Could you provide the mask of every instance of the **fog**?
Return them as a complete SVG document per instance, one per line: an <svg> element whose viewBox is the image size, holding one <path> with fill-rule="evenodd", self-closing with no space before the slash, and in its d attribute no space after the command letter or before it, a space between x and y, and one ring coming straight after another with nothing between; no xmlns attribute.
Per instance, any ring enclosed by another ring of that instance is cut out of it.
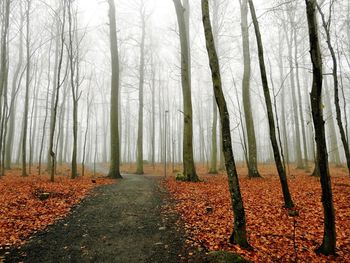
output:
<svg viewBox="0 0 350 263"><path fill-rule="evenodd" d="M49 157L50 127L52 120L52 100L56 87L57 56L62 20L62 5L67 1L31 0L9 0L10 12L6 54L8 73L2 71L1 78L6 79L2 95L2 166L10 158L8 165L22 164L24 117L27 84L29 93L25 149L27 154L26 161L29 166L46 163ZM280 146L288 163L296 162L298 158L311 162L315 159L315 147L309 95L311 90L312 66L310 59L305 6L304 1L255 1L265 54L265 61L277 126ZM153 162L158 163L166 162L181 165L183 158L183 122L184 116L181 77L179 30L173 0L144 0L142 12L145 16L144 71L143 92L143 160L147 163ZM110 142L111 135L110 126L111 76L111 60L109 31L108 2L100 0L77 0L71 2L74 20L73 34L79 66L77 85L78 106L77 119L77 163L108 163L111 155ZM137 155L137 138L139 122L140 46L142 29L141 0L115 0L120 73L119 86L119 115L120 163L135 163ZM216 48L219 56L224 93L229 110L234 154L237 162L246 162L248 144L242 95L243 60L240 1L217 0L217 15L211 20L218 25ZM189 41L190 45L193 121L193 150L195 162L210 166L212 150L213 116L213 89L203 29L200 1L190 1ZM53 147L58 164L71 163L73 144L73 101L70 78L68 19L65 26L61 73L62 85L59 93ZM338 60L338 72L340 87L340 103L346 135L349 131L350 55L349 2L345 1L335 1L331 10L331 36ZM269 128L260 75L256 42L251 18L248 12L249 39L251 60L250 101L255 129L258 162L273 162L274 158L269 138ZM331 74L333 66L321 23L319 27L324 66L324 117L326 121L326 134L330 161L338 165L346 161L335 116L333 80ZM220 125L217 121L217 165L223 165L220 140ZM1 1L1 28L4 33L6 1ZM329 1L322 1L321 6L327 20L329 13ZM26 31L26 11L30 2L28 37ZM28 65L26 53L27 46L31 58ZM22 54L20 59L20 39L22 35ZM29 64L29 83L25 75ZM11 119L14 126L11 130Z"/></svg>

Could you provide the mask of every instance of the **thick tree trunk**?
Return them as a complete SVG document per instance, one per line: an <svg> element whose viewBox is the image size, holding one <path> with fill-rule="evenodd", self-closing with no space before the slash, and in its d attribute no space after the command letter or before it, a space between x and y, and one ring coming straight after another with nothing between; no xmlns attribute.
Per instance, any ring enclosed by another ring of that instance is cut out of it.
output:
<svg viewBox="0 0 350 263"><path fill-rule="evenodd" d="M118 101L119 79L119 63L118 48L117 35L116 22L115 7L114 0L108 0L109 6L109 18L110 40L111 64L111 72L112 70L111 79L111 108L110 113L111 143L111 159L110 164L109 177L114 178L122 178L120 171L120 159L119 130Z"/></svg>
<svg viewBox="0 0 350 263"><path fill-rule="evenodd" d="M320 175L320 179L322 190L322 200L324 211L324 232L323 241L320 247L315 251L327 255L336 253L336 240L335 217L333 202L331 183L328 164L328 158L322 107L322 60L319 42L318 29L316 14L316 0L305 0L308 24L310 48L311 59L313 68L313 75L312 90L310 95L313 119L315 131L315 139L317 147L317 164Z"/></svg>
<svg viewBox="0 0 350 263"><path fill-rule="evenodd" d="M268 84L265 65L264 58L263 48L262 43L261 36L257 19L253 2L252 0L248 0L255 31L258 49L260 70L261 72L261 76L264 92L265 101L266 105L270 131L270 138L273 150L276 165L280 179L285 205L286 208L290 208L294 207L294 206L289 190L285 169L284 169L280 154L276 135L276 131L272 105Z"/></svg>
<svg viewBox="0 0 350 263"><path fill-rule="evenodd" d="M183 173L185 177L188 181L199 181L196 171L194 163L193 152L193 129L192 110L191 87L191 81L189 52L188 23L186 27L186 22L185 11L186 11L182 5L180 0L173 0L175 6L179 28L180 34L181 58L181 78L182 82L183 102L184 125L183 138L183 164L184 168Z"/></svg>
<svg viewBox="0 0 350 263"><path fill-rule="evenodd" d="M213 88L217 104L219 109L222 128L221 130L223 139L223 147L228 178L229 188L231 196L232 207L234 214L234 229L230 239L231 242L239 245L244 248L251 248L247 240L246 225L245 213L239 185L238 177L233 154L231 136L229 114L222 88L219 63L215 47L210 21L208 0L202 0L202 10L203 24L209 61L212 74Z"/></svg>

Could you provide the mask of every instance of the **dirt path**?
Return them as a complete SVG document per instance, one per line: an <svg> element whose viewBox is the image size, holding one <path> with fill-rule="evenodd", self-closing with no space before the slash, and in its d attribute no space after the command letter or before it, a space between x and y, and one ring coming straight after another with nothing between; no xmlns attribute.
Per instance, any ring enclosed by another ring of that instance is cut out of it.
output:
<svg viewBox="0 0 350 263"><path fill-rule="evenodd" d="M93 195L84 200L67 218L58 222L44 231L37 234L19 250L14 251L7 257L5 262L116 262L120 263L143 262L180 262L178 255L182 253L183 241L182 235L178 232L173 223L177 220L172 216L161 216L161 206L164 201L164 194L159 188L159 178L135 175L125 175L123 180L119 180L116 184L98 187Z"/></svg>

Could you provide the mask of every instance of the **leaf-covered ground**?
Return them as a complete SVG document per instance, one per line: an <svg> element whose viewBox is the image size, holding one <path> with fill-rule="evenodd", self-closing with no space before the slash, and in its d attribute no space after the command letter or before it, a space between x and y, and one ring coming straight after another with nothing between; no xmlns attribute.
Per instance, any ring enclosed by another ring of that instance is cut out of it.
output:
<svg viewBox="0 0 350 263"><path fill-rule="evenodd" d="M9 171L6 176L0 178L0 250L12 246L18 246L24 243L30 235L52 224L57 220L65 216L73 206L80 202L93 188L99 185L113 182L107 179L99 178L92 180L90 172L85 172L86 177L82 177L72 180L68 178L69 172L66 168L59 172L66 175L56 176L54 183L50 182L47 175L37 176L39 175L33 175L26 177L20 177L21 171L17 170ZM40 200L40 197L45 196L49 197L45 200Z"/></svg>
<svg viewBox="0 0 350 263"><path fill-rule="evenodd" d="M323 214L319 179L308 175L301 170L292 169L289 178L290 190L300 216L289 217L287 211L282 207L283 203L279 180L274 168L267 166L259 168L263 178L249 180L244 169L239 169L241 189L244 201L247 221L247 228L250 244L254 247L254 251L245 251L228 243L228 239L231 233L233 219L227 184L227 177L223 174L214 176L201 174L202 182L196 183L176 182L174 177L168 178L166 184L171 194L176 201L176 209L181 215L184 222L188 236L188 242L201 249L234 251L255 262L288 262L296 260L303 262L350 262L350 179L345 172L345 169L331 169L336 218L338 257L317 256L313 250L321 243L323 234Z"/></svg>

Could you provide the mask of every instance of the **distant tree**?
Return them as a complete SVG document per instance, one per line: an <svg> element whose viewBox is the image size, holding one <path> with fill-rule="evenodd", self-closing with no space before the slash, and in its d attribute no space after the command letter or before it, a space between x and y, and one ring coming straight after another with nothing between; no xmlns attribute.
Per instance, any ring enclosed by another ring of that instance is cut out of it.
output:
<svg viewBox="0 0 350 263"><path fill-rule="evenodd" d="M120 171L120 156L119 133L119 118L118 114L119 90L119 65L118 46L117 37L116 20L115 7L114 0L108 0L109 6L109 19L110 41L111 63L111 101L110 120L111 154L110 168L109 173L109 177L114 178L122 178Z"/></svg>
<svg viewBox="0 0 350 263"><path fill-rule="evenodd" d="M191 71L189 49L189 23L188 25L189 17L189 5L188 0L184 0L184 6L181 2L181 0L173 0L175 7L178 22L180 38L181 54L181 76L183 99L184 130L183 133L183 174L187 181L199 181L196 171L194 163L193 152L193 127L192 110L191 87Z"/></svg>
<svg viewBox="0 0 350 263"><path fill-rule="evenodd" d="M24 37L23 33L24 23L25 17L23 11L23 3L21 0L19 4L20 6L20 11L19 36L18 61L14 73L12 81L11 96L9 116L8 130L7 135L5 159L5 168L10 170L11 166L11 161L13 149L13 142L15 133L16 107L16 97L18 89L17 88L21 72L23 65L23 60L24 56L23 51L23 43Z"/></svg>
<svg viewBox="0 0 350 263"><path fill-rule="evenodd" d="M242 86L243 106L245 119L245 123L247 132L248 150L248 174L250 178L256 177L260 177L257 166L257 150L254 124L252 111L251 107L250 88L251 66L250 52L249 37L249 32L247 15L248 13L248 4L247 0L240 1L241 17L242 44L243 50L244 69L242 81Z"/></svg>
<svg viewBox="0 0 350 263"><path fill-rule="evenodd" d="M258 22L254 7L253 0L248 0L251 14L254 26L257 43L258 49L258 53L260 69L264 93L265 101L267 112L270 131L270 138L273 150L275 161L279 176L282 188L283 195L286 208L290 208L294 207L293 201L289 191L288 183L286 173L282 161L278 144L276 134L276 130L272 104L269 90L265 64L264 58L264 54L260 31Z"/></svg>
<svg viewBox="0 0 350 263"><path fill-rule="evenodd" d="M215 45L210 20L208 0L201 0L203 24L206 41L206 45L212 76L213 88L220 115L221 126L221 130L223 141L223 148L226 168L228 176L229 189L231 195L232 207L234 214L234 229L230 239L231 242L239 245L244 248L250 248L247 238L246 229L246 223L245 214L242 197L241 196L238 177L232 148L231 131L230 126L229 113L223 92L221 79L219 62L215 47Z"/></svg>
<svg viewBox="0 0 350 263"><path fill-rule="evenodd" d="M65 31L66 19L66 12L67 0L60 1L60 5L58 14L61 15L62 13L62 17L57 17L57 26L59 35L59 39L57 41L56 49L55 53L56 57L54 78L55 82L53 87L54 91L53 103L51 113L50 133L49 138L49 149L50 157L49 155L50 163L49 167L50 169L50 179L53 183L55 174L56 166L56 155L54 147L54 141L56 124L57 118L56 120L57 114L58 105L60 94L60 90L64 82L65 78L61 79L63 77L61 76L64 56Z"/></svg>
<svg viewBox="0 0 350 263"><path fill-rule="evenodd" d="M209 173L212 174L216 174L218 173L217 168L217 154L218 150L217 143L217 133L218 113L218 109L216 104L215 95L213 97L213 118L212 122L211 149L211 155ZM213 27L212 25L213 36L217 53L219 52L219 5L220 5L219 1L213 1ZM202 105L201 101L200 103L199 101L200 105ZM200 131L203 131L202 127Z"/></svg>
<svg viewBox="0 0 350 263"><path fill-rule="evenodd" d="M144 86L145 64L145 49L146 27L146 18L144 1L142 0L141 1L140 9L141 29L140 54L139 73L139 102L138 123L137 146L137 161L136 166L137 164L136 174L144 174L143 167L143 132L144 100Z"/></svg>
<svg viewBox="0 0 350 263"><path fill-rule="evenodd" d="M26 83L25 96L24 105L23 126L22 151L22 176L27 176L27 172L26 167L27 164L26 159L27 135L28 118L29 104L29 98L30 78L30 74L31 64L30 57L31 59L30 52L30 18L31 0L27 0L26 3L27 3L26 12Z"/></svg>
<svg viewBox="0 0 350 263"><path fill-rule="evenodd" d="M339 96L339 91L338 68L338 64L335 51L332 43L331 38L330 30L331 28L332 6L334 3L334 1L331 1L329 12L329 18L326 20L325 16L322 10L318 4L317 7L322 19L322 25L326 34L326 38L327 46L331 55L332 59L333 67L332 71L334 90L334 100L336 111L336 118L345 154L348 170L350 176L350 151L348 142L345 130L342 121L342 114L339 101L340 101Z"/></svg>
<svg viewBox="0 0 350 263"><path fill-rule="evenodd" d="M7 109L7 100L6 102L7 94L8 79L9 65L9 54L8 50L9 36L9 28L10 14L11 10L10 8L11 4L11 0L5 0L0 3L0 7L2 19L2 24L0 34L0 121L1 125L0 136L0 166L1 168L0 175L4 175L4 166L3 153L5 145L4 143L6 135L5 130L6 130L5 126L6 112L2 109Z"/></svg>
<svg viewBox="0 0 350 263"><path fill-rule="evenodd" d="M313 77L312 88L310 96L311 102L313 120L315 131L315 138L317 150L317 159L316 164L318 168L322 190L322 200L324 211L324 233L322 245L316 249L316 252L328 255L336 253L336 240L335 217L330 176L329 172L327 148L324 123L323 115L322 96L322 82L323 78L322 73L322 60L319 39L319 35L316 14L316 0L305 0L308 25L310 49L313 73Z"/></svg>

